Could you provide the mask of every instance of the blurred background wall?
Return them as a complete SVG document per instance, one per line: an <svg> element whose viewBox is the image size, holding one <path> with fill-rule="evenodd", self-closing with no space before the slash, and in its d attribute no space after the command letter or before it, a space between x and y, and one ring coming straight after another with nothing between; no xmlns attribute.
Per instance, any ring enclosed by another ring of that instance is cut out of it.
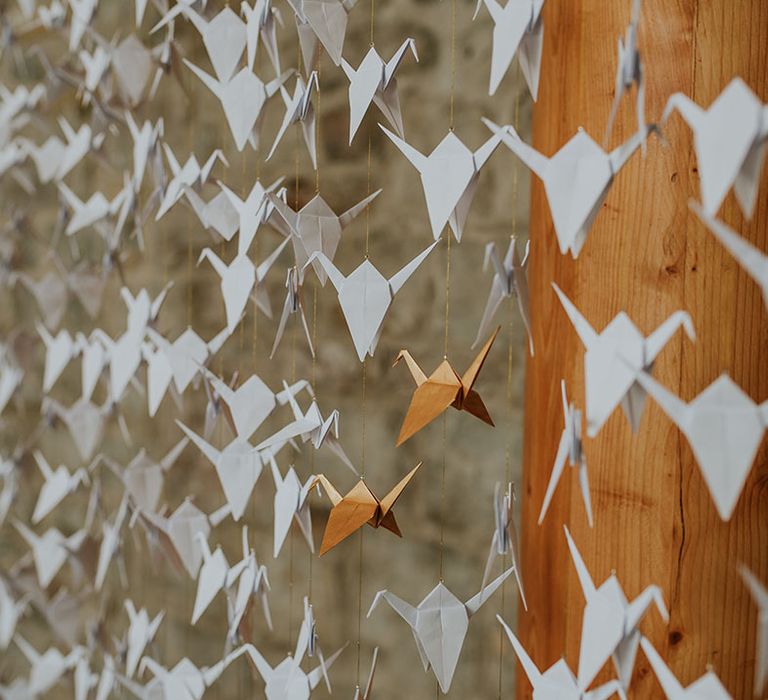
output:
<svg viewBox="0 0 768 700"><path fill-rule="evenodd" d="M383 531L364 531L361 597L358 601L359 545L356 535L320 559L310 559L301 534L293 533L278 560L272 560L272 482L265 470L244 519L260 562L268 565L275 630L270 634L258 609L252 612L255 644L274 665L294 646L304 597L310 590L324 653L351 642L330 674L336 697L353 697L359 602L364 616L377 590L387 588L415 605L438 583L440 530L444 533L445 584L463 601L478 592L493 529L492 500L495 482L519 475L525 333L515 307L507 302L497 318L503 327L477 385L497 425L494 430L465 414L448 412L445 449L440 419L396 450L394 442L414 387L405 367L390 367L399 349L405 346L429 373L443 355L446 237L393 302L375 357L368 362L365 410L362 397L362 372L331 284L322 289L310 274L303 295L318 350L314 365L293 317L274 360L269 355L284 297L285 270L293 258L287 248L269 275L268 288L275 319L255 318L253 307L210 366L220 376L259 374L273 389L292 377L314 378L321 411L341 410L341 443L354 463L361 463L363 410L366 412L366 483L381 496L420 459L425 464L395 508L404 540ZM319 189L337 213L363 199L368 189L368 143L371 150L371 189L384 189L370 209L370 259L386 275L391 275L432 241L418 173L376 127L380 114L372 106L351 147L348 143L348 82L325 55L320 64ZM48 591L48 598L75 596L71 627L79 642L97 621L100 641L109 647L128 625L122 602L127 596L153 613L167 612L151 654L169 667L185 655L201 666L220 659L226 632L225 602L220 595L195 627L189 626L196 583L150 562L142 536L126 528L124 543L128 588L123 590L114 566L101 595L65 570ZM270 161L263 162L284 113L279 95L268 103L261 150L239 154L234 147L219 102L183 67L184 92L172 76L164 77L157 99L135 109L136 122L165 118L165 137L182 163L191 149L202 162L213 148L224 148L230 167L217 166L214 175L243 196L258 176L266 183L285 175L291 203L305 204L315 193L316 180L297 127L292 127ZM237 245L215 243L186 206L180 205L158 223L146 222L144 255L133 242L125 247L124 282L134 292L145 286L153 296L170 280L174 282L157 327L172 340L189 324L206 340L223 328L224 314L218 279L208 265L194 266L201 249L208 244L231 260ZM482 271L484 246L494 240L504 253L510 234L527 237L528 176L507 150L500 147L483 171L461 245L453 243L450 278L449 357L460 372L467 366L492 277ZM376 3L374 31L376 49L387 59L407 36L415 38L420 62L406 58L397 75L407 141L426 154L447 132L452 78L451 0L388 0ZM522 137L528 139L531 104L515 64L493 99L488 97L492 22L484 10L473 23L474 2L455 0L455 132L469 147L476 148L489 136L479 117L517 124ZM507 645L501 658L497 612L513 623L519 599L511 580L472 621L451 692L455 698L512 696L514 658ZM2 448L6 457L39 426L43 347L35 333L36 305L24 288L7 285L2 291L1 330L26 364L26 380L2 419ZM436 680L421 668L409 628L390 608L382 607L362 623L361 676L364 683L374 645L381 646L375 696L433 697ZM130 389L120 404L133 440L128 447L112 421L101 450L123 465L141 448L160 459L182 437L174 417L202 433L206 397L202 387L186 391L181 409L167 396L156 418L148 419L145 398ZM57 195L54 186L40 186L32 196L6 177L0 184L2 218L20 217L19 233L3 244L12 247L12 266L38 278L55 265L48 254L56 227ZM100 155L88 157L66 181L82 199L99 189L110 198L122 185L122 171L130 164L130 137L122 127L108 134ZM213 468L191 444L168 474L162 500L173 510L188 494L207 513L225 502ZM22 37L2 54L1 81L9 87L44 79L43 66L28 50L37 44L55 64L64 54L65 38L38 34ZM115 337L125 326L119 276L113 271L105 285L101 315L93 322L71 298L61 327L86 332L98 326ZM66 88L44 106L24 132L37 143L56 131L55 117L63 112L74 126L93 119ZM101 0L94 28L108 40L133 33L133 2ZM324 448L314 458L308 449L292 457L302 479L313 471L327 473L342 492L354 485L354 477ZM368 50L371 6L363 0L351 11L344 55L355 67ZM242 662L230 668L211 694L221 698L262 697L263 685ZM82 466L66 429L45 426L36 444L52 465ZM366 214L344 232L335 264L346 274L364 259ZM30 454L22 459L21 488L10 515L28 521L42 480ZM81 488L43 523L68 533L82 526L89 492ZM35 608L19 623L21 632L38 649L67 646ZM78 257L98 268L103 250L96 233L78 235L76 252L60 238L56 248L69 269ZM0 570L15 573L28 548L8 522L0 531ZM282 60L287 67L296 65L297 39L290 6L279 0L285 24L279 31ZM200 36L185 22L177 22L177 42L184 55L208 70ZM113 515L121 495L116 478L101 469L102 510L92 531L98 542L101 518ZM231 562L240 555L240 527L229 520L213 531L209 543L222 545ZM72 363L51 394L67 406L79 395L79 362ZM13 646L0 656L0 682L28 672L24 659ZM329 508L326 498L312 496L314 537L318 546ZM260 261L281 239L267 227L260 229L252 251ZM151 5L138 38L149 47L159 40L147 30L159 17ZM288 412L277 412L255 439L288 421ZM266 80L274 74L261 50L255 71ZM444 518L441 529L441 471L446 449ZM66 681L50 697L71 696L71 681ZM15 17L16 5L9 0L2 4L8 22ZM213 437L221 446L231 439L225 427ZM224 6L223 0L209 0L210 12ZM99 404L106 395L102 384L95 395ZM290 457L284 452L279 463L285 471Z"/></svg>

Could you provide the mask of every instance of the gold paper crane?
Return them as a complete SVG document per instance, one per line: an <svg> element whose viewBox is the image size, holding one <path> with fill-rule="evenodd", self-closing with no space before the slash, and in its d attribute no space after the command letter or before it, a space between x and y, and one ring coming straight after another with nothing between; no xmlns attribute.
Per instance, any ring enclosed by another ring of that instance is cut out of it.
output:
<svg viewBox="0 0 768 700"><path fill-rule="evenodd" d="M392 366L404 359L417 385L396 444L399 446L445 411L450 405L459 410L466 411L490 425L494 424L481 398L472 388L494 341L500 329L498 326L464 374L460 377L446 358L428 378L407 350L401 350Z"/></svg>
<svg viewBox="0 0 768 700"><path fill-rule="evenodd" d="M313 488L318 482L322 485L333 505L326 526L320 551L321 556L366 524L374 528L383 527L400 537L402 536L392 510L395 503L422 463L420 462L380 501L371 491L362 478L343 498L324 474L319 474L313 483Z"/></svg>

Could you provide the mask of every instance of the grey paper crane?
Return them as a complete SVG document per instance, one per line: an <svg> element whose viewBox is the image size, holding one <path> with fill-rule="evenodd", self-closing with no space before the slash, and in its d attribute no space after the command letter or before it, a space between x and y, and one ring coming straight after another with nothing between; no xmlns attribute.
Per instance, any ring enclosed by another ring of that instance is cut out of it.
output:
<svg viewBox="0 0 768 700"><path fill-rule="evenodd" d="M542 673L536 666L522 645L501 616L497 614L497 618L513 647L516 655L533 689L533 700L606 700L616 694L626 700L626 696L623 689L618 681L610 681L589 692L585 689L562 658Z"/></svg>
<svg viewBox="0 0 768 700"><path fill-rule="evenodd" d="M314 53L314 37L321 42L335 66L339 66L341 62L348 18L348 14L356 4L358 0L289 0L289 4L296 15L299 28L299 36L306 65L308 65L307 58ZM313 39L307 36L307 31L304 27L308 28L314 35Z"/></svg>
<svg viewBox="0 0 768 700"><path fill-rule="evenodd" d="M543 48L543 20L541 16L544 0L522 0L518 2L509 2L503 6L496 0L478 0L473 18L475 18L484 3L494 23L490 80L489 87L489 95L495 94L516 53L522 73L534 101L537 97Z"/></svg>
<svg viewBox="0 0 768 700"><path fill-rule="evenodd" d="M543 182L561 254L570 252L573 258L577 258L586 240L587 235L607 196L614 178L631 156L645 141L653 126L637 132L624 143L608 154L581 128L553 157L546 157L521 140L512 126L499 127L487 119L482 120L490 130L500 135L504 143Z"/></svg>
<svg viewBox="0 0 768 700"><path fill-rule="evenodd" d="M285 236L292 239L297 267L302 274L310 257L316 252L320 252L333 262L343 232L382 191L377 190L340 215L336 214L319 194L297 212L274 195L268 195L277 215L273 225ZM322 286L327 282L327 274L320 261L313 261L313 267Z"/></svg>
<svg viewBox="0 0 768 700"><path fill-rule="evenodd" d="M501 135L495 133L477 151L471 151L451 130L427 157L380 124L382 130L419 172L421 179L434 240L439 239L446 224L450 225L456 240L460 242L469 211L479 180L479 172L501 142Z"/></svg>
<svg viewBox="0 0 768 700"><path fill-rule="evenodd" d="M645 614L654 603L664 621L668 622L669 617L660 587L653 585L648 586L630 603L614 573L597 588L567 528L563 526L571 555L585 599L585 606L583 614L578 674L579 687L587 689L608 659L612 658L621 685L625 690L629 688L641 635L638 627Z"/></svg>
<svg viewBox="0 0 768 700"><path fill-rule="evenodd" d="M350 145L371 103L375 103L391 126L400 138L404 138L404 130L395 73L409 50L418 62L415 39L407 38L389 61L384 61L373 45L356 70L345 59L341 59L341 66L349 82L350 125L349 134Z"/></svg>
<svg viewBox="0 0 768 700"><path fill-rule="evenodd" d="M651 372L656 358L681 326L690 340L695 341L695 333L690 315L682 311L674 312L650 334L646 338L635 325L626 313L621 312L598 334L565 294L553 282L553 287L585 349L584 362L587 425L587 433L590 438L595 437L617 406L621 406L633 432L637 432L645 405L646 391L638 382L638 374Z"/></svg>
<svg viewBox="0 0 768 700"><path fill-rule="evenodd" d="M512 236L503 261L499 259L495 243L491 242L486 245L483 269L487 269L489 261L493 264L494 273L492 284L475 341L471 347L474 348L489 335L492 327L493 319L500 306L505 299L515 296L519 312L525 326L528 338L530 355L534 356L534 350L529 310L529 292L527 276L530 242L526 242L524 255L522 261L517 253L516 238Z"/></svg>
<svg viewBox="0 0 768 700"><path fill-rule="evenodd" d="M363 361L367 355L373 356L380 337L385 316L395 296L440 241L436 241L388 279L366 258L352 273L345 277L324 253L314 253L309 259L308 264L318 262L329 277L337 292L340 305L349 329L359 360Z"/></svg>
<svg viewBox="0 0 768 700"><path fill-rule="evenodd" d="M593 520L586 459L583 450L581 431L581 411L575 408L574 404L568 402L564 379L561 383L562 402L564 418L564 426L547 488L538 520L539 526L543 522L555 490L564 470L567 460L572 468L578 468L578 474L581 493L590 527L593 525Z"/></svg>
<svg viewBox="0 0 768 700"><path fill-rule="evenodd" d="M317 170L316 125L316 116L314 107L311 100L313 91L318 90L318 77L317 72L313 70L306 83L298 73L292 98L281 84L280 91L286 110L283 120L267 157L267 161L271 158L284 135L292 124L301 123L304 141L310 156L314 169Z"/></svg>
<svg viewBox="0 0 768 700"><path fill-rule="evenodd" d="M241 14L246 20L247 56L247 64L249 69L253 71L260 38L266 50L276 74L281 74L280 63L277 40L276 24L278 23L282 26L282 18L279 10L273 8L271 0L255 0L252 7L245 1L241 2Z"/></svg>
<svg viewBox="0 0 768 700"><path fill-rule="evenodd" d="M315 353L304 309L301 281L301 276L296 266L288 268L286 276L286 297L270 355L270 359L273 358L283 336L289 316L299 316L311 355L315 358Z"/></svg>
<svg viewBox="0 0 768 700"><path fill-rule="evenodd" d="M425 670L432 669L443 693L448 693L469 625L470 619L514 570L510 567L479 593L463 604L441 581L415 608L387 590L378 591L368 612L368 618L382 600L388 603L397 614L405 620L412 630L419 655Z"/></svg>

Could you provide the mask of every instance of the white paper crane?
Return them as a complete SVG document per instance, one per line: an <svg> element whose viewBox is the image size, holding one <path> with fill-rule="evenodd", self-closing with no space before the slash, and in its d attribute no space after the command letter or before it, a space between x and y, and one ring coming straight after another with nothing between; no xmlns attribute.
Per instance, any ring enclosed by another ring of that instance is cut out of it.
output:
<svg viewBox="0 0 768 700"><path fill-rule="evenodd" d="M266 198L267 194L275 192L285 178L281 177L265 188L258 179L254 183L248 195L244 200L222 183L218 183L229 204L233 207L237 215L239 235L238 240L238 255L246 255L259 227L267 221L272 211L272 207Z"/></svg>
<svg viewBox="0 0 768 700"><path fill-rule="evenodd" d="M596 588L587 568L567 528L563 526L571 555L585 599L585 606L583 615L578 675L579 686L587 689L608 659L612 658L621 685L625 690L629 688L641 635L637 626L653 603L666 623L669 618L660 587L653 585L646 587L632 602L628 601L617 577L614 573Z"/></svg>
<svg viewBox="0 0 768 700"><path fill-rule="evenodd" d="M231 425L236 435L244 440L248 440L252 435L272 413L278 405L283 406L288 403L288 394L295 396L301 391L310 387L309 383L305 380L300 380L290 385L287 389L275 394L258 375L253 375L236 389L230 388L225 382L209 371L205 369L205 375L215 391L228 408Z"/></svg>
<svg viewBox="0 0 768 700"><path fill-rule="evenodd" d="M40 183L47 183L55 180L60 181L70 173L74 168L89 152L98 150L103 142L104 134L95 135L89 125L83 124L76 132L65 118L60 116L58 120L59 125L65 137L66 143L57 136L51 136L42 145L38 146L27 139L20 139L19 143L23 145L25 151L32 159L35 165Z"/></svg>
<svg viewBox="0 0 768 700"><path fill-rule="evenodd" d="M180 660L172 669L168 670L150 657L143 656L140 666L140 674L147 668L153 674L154 678L146 687L143 697L149 700L158 697L158 690L163 700L201 700L206 691L211 687L231 663L243 653L242 649L237 649L211 667L205 667L199 668L186 657Z"/></svg>
<svg viewBox="0 0 768 700"><path fill-rule="evenodd" d="M591 438L595 437L617 406L621 406L633 432L638 431L645 403L646 392L636 379L641 372L651 373L656 358L680 327L684 329L689 339L695 342L695 333L691 317L687 312L679 311L673 313L649 335L645 337L624 311L617 314L603 330L598 334L565 294L554 282L552 285L585 349L584 362L587 425L587 435Z"/></svg>
<svg viewBox="0 0 768 700"><path fill-rule="evenodd" d="M158 143L164 134L164 123L162 117L154 124L147 120L139 128L130 112L126 110L125 117L133 143L132 153L133 157L133 167L132 182L134 191L138 193L141 188L148 162L151 155L156 152Z"/></svg>
<svg viewBox="0 0 768 700"><path fill-rule="evenodd" d="M228 266L210 248L206 248L201 252L198 262L207 259L221 279L220 285L225 306L228 333L232 334L239 324L254 286L263 282L268 271L289 241L285 238L263 263L256 267L246 254L238 254Z"/></svg>
<svg viewBox="0 0 768 700"><path fill-rule="evenodd" d="M65 407L58 402L47 398L43 405L43 411L46 415L55 417L62 421L70 434L80 455L84 461L90 461L102 439L106 421L106 414L109 409L108 406L100 407L90 401L80 398L69 407ZM122 422L120 416L117 421Z"/></svg>
<svg viewBox="0 0 768 700"><path fill-rule="evenodd" d="M288 0L296 16L305 64L308 64L307 58L314 53L314 38L310 41L306 34L306 30L302 32L302 26L308 27L326 50L335 66L339 66L341 62L347 24L348 14L356 4L358 0Z"/></svg>
<svg viewBox="0 0 768 700"><path fill-rule="evenodd" d="M22 381L25 373L18 367L6 362L0 362L0 414L3 412L8 403L14 395ZM0 517L0 524L2 519Z"/></svg>
<svg viewBox="0 0 768 700"><path fill-rule="evenodd" d="M185 193L187 187L195 189L206 183L210 174L217 160L221 160L227 167L228 163L221 149L214 150L202 166L198 162L194 154L190 155L182 168L168 144L164 143L163 148L173 176L166 186L161 203L155 216L156 221L166 214L179 200Z"/></svg>
<svg viewBox="0 0 768 700"><path fill-rule="evenodd" d="M185 186L185 194L200 222L208 230L213 229L219 236L228 241L232 239L238 230L239 222L238 213L224 192L220 191L208 201L203 200L197 192L190 187Z"/></svg>
<svg viewBox="0 0 768 700"><path fill-rule="evenodd" d="M690 207L696 214L701 221L716 238L736 260L739 264L760 287L762 292L765 305L768 309L768 257L736 232L717 219L708 215L698 204L691 202Z"/></svg>
<svg viewBox="0 0 768 700"><path fill-rule="evenodd" d="M644 91L643 66L637 46L638 38L638 29L641 13L641 0L633 0L631 21L626 30L624 38L618 38L618 60L614 92L614 97L603 143L603 147L607 147L621 99L625 91L631 90L632 86L636 84L636 113L638 128L641 132L646 126L644 111Z"/></svg>
<svg viewBox="0 0 768 700"><path fill-rule="evenodd" d="M768 106L764 105L741 78L736 76L705 111L682 93L675 93L669 98L662 117L662 123L666 122L672 111L676 109L694 132L694 144L701 184L700 189L704 211L712 217L716 214L729 190L733 187L738 202L745 216L750 219L755 206L768 136Z"/></svg>
<svg viewBox="0 0 768 700"><path fill-rule="evenodd" d="M652 127L637 132L624 143L608 154L581 128L552 158L544 156L520 139L512 126L500 127L486 119L482 119L487 127L501 136L505 145L538 177L543 181L561 253L570 252L573 258L577 258L586 240L587 235L607 196L615 176L633 154L645 141Z"/></svg>
<svg viewBox="0 0 768 700"><path fill-rule="evenodd" d="M641 373L637 379L688 440L721 519L726 521L730 519L753 463L768 423L768 401L757 405L727 374L723 374L687 404L656 381L649 375Z"/></svg>
<svg viewBox="0 0 768 700"><path fill-rule="evenodd" d="M385 316L395 296L439 242L435 241L388 280L367 258L352 272L346 277L338 270L330 259L322 253L315 253L309 258L310 263L319 262L329 277L337 292L340 305L343 313L359 359L362 363L367 355L373 356L380 337Z"/></svg>
<svg viewBox="0 0 768 700"><path fill-rule="evenodd" d="M473 153L451 130L427 157L384 127L378 125L419 172L421 179L434 240L439 239L446 224L450 225L456 240L460 242L471 204L477 188L480 170L501 142L502 136L496 133Z"/></svg>
<svg viewBox="0 0 768 700"><path fill-rule="evenodd" d="M31 522L36 525L51 512L66 496L74 492L80 484L89 484L88 471L82 467L71 473L65 465L61 464L54 471L50 466L41 452L36 450L33 456L44 479L44 483L39 492L33 513Z"/></svg>
<svg viewBox="0 0 768 700"><path fill-rule="evenodd" d="M231 568L220 545L212 553L205 538L200 532L197 539L200 545L203 557L203 562L198 573L197 582L197 588L191 621L191 625L195 625L215 597L221 590L233 585L240 572L239 569Z"/></svg>
<svg viewBox="0 0 768 700"><path fill-rule="evenodd" d="M242 546L243 558L241 562L233 567L240 570L236 591L233 585L226 590L227 598L227 608L229 624L228 637L231 641L237 639L240 624L245 614L249 608L249 604L252 598L258 598L264 617L269 629L273 629L271 613L268 599L269 583L266 566L258 564L254 550L248 544L247 526L244 526L242 532Z"/></svg>
<svg viewBox="0 0 768 700"><path fill-rule="evenodd" d="M310 441L315 449L319 449L324 444L349 468L357 475L357 472L338 441L339 429L339 410L332 411L328 418L324 419L315 400L311 404L305 414L292 395L288 393L288 399L295 420L256 446L256 450L262 451L270 449L275 453L286 441L299 437L305 442ZM288 391L288 385L283 381L284 390Z"/></svg>
<svg viewBox="0 0 768 700"><path fill-rule="evenodd" d="M146 609L142 607L138 612L132 600L126 598L124 605L129 617L129 627L126 634L126 641L127 645L125 673L128 678L132 678L146 647L154 638L166 612L162 611L151 619Z"/></svg>
<svg viewBox="0 0 768 700"><path fill-rule="evenodd" d="M709 671L689 686L684 688L649 641L643 637L640 642L644 652L647 657L662 688L667 700L732 700L731 696L713 671Z"/></svg>
<svg viewBox="0 0 768 700"><path fill-rule="evenodd" d="M231 508L233 520L237 521L244 513L250 499L251 494L261 473L263 464L261 454L244 439L236 437L222 450L218 450L178 420L175 422L214 466L225 496Z"/></svg>
<svg viewBox="0 0 768 700"><path fill-rule="evenodd" d="M503 6L496 0L478 0L473 18L475 20L480 8L484 3L494 23L492 42L492 54L489 90L489 95L495 94L516 53L522 73L534 101L537 99L543 46L543 20L541 16L544 0L523 0L515 2L508 2Z"/></svg>
<svg viewBox="0 0 768 700"><path fill-rule="evenodd" d="M251 134L260 122L263 108L269 98L275 94L289 76L291 71L287 71L266 84L245 66L229 80L218 80L205 72L186 59L183 59L186 66L202 81L221 103L238 151L242 152L248 142L252 140L254 147L258 141L258 134L253 140Z"/></svg>
<svg viewBox="0 0 768 700"><path fill-rule="evenodd" d="M99 223L105 219L115 215L123 205L127 194L126 188L121 189L113 199L109 200L100 192L93 193L87 201L83 201L68 188L63 182L59 182L58 187L64 201L71 210L71 216L65 230L66 236L71 236L84 229Z"/></svg>
<svg viewBox="0 0 768 700"><path fill-rule="evenodd" d="M289 316L299 315L310 352L314 359L315 353L304 309L301 282L301 274L295 265L287 269L286 280L286 297L270 355L270 359L272 359L282 339Z"/></svg>
<svg viewBox="0 0 768 700"><path fill-rule="evenodd" d="M412 630L419 655L425 670L432 668L443 693L448 693L468 629L470 619L514 570L511 566L479 593L463 604L441 581L415 608L387 590L378 591L367 614L368 618L382 599L406 621Z"/></svg>
<svg viewBox="0 0 768 700"><path fill-rule="evenodd" d="M759 697L763 692L768 674L768 591L759 580L746 566L742 565L739 570L745 584L749 590L753 600L758 609L756 639L756 649L754 695ZM0 638L0 647L2 641Z"/></svg>
<svg viewBox="0 0 768 700"><path fill-rule="evenodd" d="M246 26L246 34L247 64L249 69L253 71L260 37L267 52L276 74L281 74L277 40L276 21L282 25L282 18L279 10L273 8L271 0L255 0L252 7L245 1L241 2L241 15L245 16Z"/></svg>
<svg viewBox="0 0 768 700"><path fill-rule="evenodd" d="M17 520L13 524L31 549L38 581L42 589L46 589L63 566L70 554L78 550L84 541L87 534L85 530L80 530L66 538L57 528L50 528L40 537L23 523Z"/></svg>
<svg viewBox="0 0 768 700"><path fill-rule="evenodd" d="M71 360L77 355L79 350L78 345L67 330L61 330L54 337L43 324L37 322L36 327L46 349L46 355L43 382L43 392L48 394Z"/></svg>
<svg viewBox="0 0 768 700"><path fill-rule="evenodd" d="M28 603L28 596L23 596L17 600L13 598L10 591L3 578L0 578L0 649L4 650L7 649L14 635L18 621L25 611Z"/></svg>
<svg viewBox="0 0 768 700"><path fill-rule="evenodd" d="M82 654L76 662L73 676L74 684L74 696L75 700L87 700L91 689L97 686L99 680L99 676L91 671L89 661L85 654Z"/></svg>
<svg viewBox="0 0 768 700"><path fill-rule="evenodd" d="M298 73L292 98L281 84L280 91L286 110L283 120L266 159L270 159L274 153L279 143L291 125L300 122L305 143L315 171L317 168L316 129L316 114L311 100L313 91L319 90L317 72L313 70L306 83Z"/></svg>
<svg viewBox="0 0 768 700"><path fill-rule="evenodd" d="M506 491L502 491L501 485L498 481L495 486L494 499L494 521L495 525L488 556L482 579L481 591L485 589L489 581L493 564L497 557L509 555L520 595L525 609L527 610L527 604L521 575L519 551L519 539L514 520L514 505L516 498L513 483L508 483Z"/></svg>
<svg viewBox="0 0 768 700"><path fill-rule="evenodd" d="M102 525L102 539L100 544L95 581L95 589L99 592L102 588L112 561L119 552L122 542L121 530L127 514L128 504L128 495L124 494L114 518L113 522L105 521ZM125 572L121 571L124 579Z"/></svg>
<svg viewBox="0 0 768 700"><path fill-rule="evenodd" d="M593 527L593 520L586 459L583 450L581 431L581 411L575 408L574 404L568 402L564 380L561 380L561 388L564 422L564 426L547 488L538 521L539 526L543 521L555 490L564 470L567 460L572 468L578 468L579 483L589 524Z"/></svg>
<svg viewBox="0 0 768 700"><path fill-rule="evenodd" d="M378 190L337 216L322 197L318 194L297 212L292 209L283 201L273 195L269 198L280 218L274 222L275 227L286 237L290 237L293 243L297 267L302 273L310 257L316 252L320 252L333 261L343 232L382 191ZM321 285L325 286L327 279L326 272L320 262L314 262L313 266Z"/></svg>
<svg viewBox="0 0 768 700"><path fill-rule="evenodd" d="M69 52L74 52L78 47L86 31L89 27L98 4L98 0L68 0L72 12L70 25L69 48Z"/></svg>
<svg viewBox="0 0 768 700"><path fill-rule="evenodd" d="M38 697L52 688L66 673L74 668L84 653L83 647L75 647L70 653L65 656L56 647L51 647L41 654L34 649L24 638L17 634L13 639L31 666L28 689L29 697Z"/></svg>
<svg viewBox="0 0 768 700"><path fill-rule="evenodd" d="M414 38L407 38L389 61L384 61L372 45L356 70L344 59L340 60L342 68L350 83L349 88L350 119L349 140L350 145L372 101L379 108L387 121L401 139L405 137L395 74L404 57L409 50L417 62L419 61Z"/></svg>
<svg viewBox="0 0 768 700"><path fill-rule="evenodd" d="M499 614L497 619L502 626L529 681L533 688L533 700L606 700L616 694L626 700L626 696L619 682L615 680L609 682L591 691L587 691L578 681L564 659L559 660L544 672L540 672L520 642Z"/></svg>
<svg viewBox="0 0 768 700"><path fill-rule="evenodd" d="M274 531L273 556L277 559L294 519L307 543L311 553L314 553L314 545L310 510L308 498L316 475L309 475L303 486L292 465L283 478L276 462L273 458L269 460L276 491L274 499Z"/></svg>
<svg viewBox="0 0 768 700"><path fill-rule="evenodd" d="M519 312L525 326L528 337L530 355L534 356L534 350L529 311L529 293L527 273L529 257L530 240L526 242L524 255L521 261L517 252L516 238L512 236L503 261L499 259L495 243L491 242L486 245L484 258L483 269L487 269L489 261L493 264L494 274L491 287L476 338L472 346L473 349L490 334L493 319L502 302L507 298L516 297Z"/></svg>

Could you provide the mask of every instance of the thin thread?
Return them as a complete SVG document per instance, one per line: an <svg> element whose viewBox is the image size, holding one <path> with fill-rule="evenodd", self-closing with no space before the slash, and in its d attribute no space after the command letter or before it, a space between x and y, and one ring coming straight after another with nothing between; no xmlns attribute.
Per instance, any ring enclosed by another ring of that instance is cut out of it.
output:
<svg viewBox="0 0 768 700"><path fill-rule="evenodd" d="M375 0L371 0L370 7L370 45L373 46L374 44L374 30L375 8Z"/></svg>
<svg viewBox="0 0 768 700"><path fill-rule="evenodd" d="M455 94L456 72L456 49L455 45L456 25L456 0L451 0L450 35L450 80L449 125L450 131L454 131L454 110Z"/></svg>

